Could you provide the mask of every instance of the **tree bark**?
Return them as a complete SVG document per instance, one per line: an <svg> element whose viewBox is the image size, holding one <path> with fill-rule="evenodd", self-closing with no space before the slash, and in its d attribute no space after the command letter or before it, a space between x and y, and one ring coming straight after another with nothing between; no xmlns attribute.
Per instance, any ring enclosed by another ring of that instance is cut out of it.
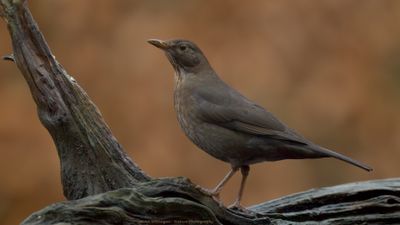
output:
<svg viewBox="0 0 400 225"><path fill-rule="evenodd" d="M27 218L22 224L209 224L356 224L362 223L381 224L391 224L400 223L400 179L384 180L350 184L314 190L292 195L250 207L254 213L250 214L227 209L195 186L187 178L174 178L154 179L145 174L125 153L121 146L112 134L97 108L85 92L57 61L51 52L28 8L27 2L23 0L0 0L0 16L6 21L12 41L13 53L3 58L15 62L28 84L37 107L40 120L47 129L55 142L60 160L62 183L65 197L70 201L53 204Z"/></svg>
<svg viewBox="0 0 400 225"><path fill-rule="evenodd" d="M146 181L150 179L124 152L121 145L117 141L104 121L99 111L82 88L77 83L63 68L57 61L51 52L28 8L26 1L1 0L1 15L7 23L12 42L14 60L28 84L37 108L40 120L47 129L55 142L60 160L61 168L61 175L64 194L67 199L77 199L91 195L124 187L129 187L138 182Z"/></svg>
<svg viewBox="0 0 400 225"><path fill-rule="evenodd" d="M96 224L100 223L109 225L114 224L231 224L235 225L276 224L282 225L295 224L313 225L326 224L348 225L359 224L400 224L400 179L379 180L348 184L313 190L288 196L250 207L254 214L250 215L231 210L221 206L211 198L203 193L185 178L165 178L139 183L131 188L120 189L73 201L64 202L55 204L33 214L22 223L27 225L46 224L56 224L60 222L67 222L67 224Z"/></svg>

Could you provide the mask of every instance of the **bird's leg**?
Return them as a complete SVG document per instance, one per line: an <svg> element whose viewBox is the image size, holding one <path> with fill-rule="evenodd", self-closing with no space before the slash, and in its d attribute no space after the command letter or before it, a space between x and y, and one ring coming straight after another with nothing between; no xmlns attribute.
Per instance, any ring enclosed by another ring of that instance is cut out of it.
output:
<svg viewBox="0 0 400 225"><path fill-rule="evenodd" d="M237 171L240 168L238 167L232 167L230 171L228 173L217 185L214 189L210 190L202 190L204 191L210 195L216 200L218 201L219 199L219 194L221 191L223 187L229 180Z"/></svg>
<svg viewBox="0 0 400 225"><path fill-rule="evenodd" d="M227 183L232 176L236 173L239 168L237 167L232 167L230 171L228 173L217 185L212 191L213 195L218 197L220 192L225 184Z"/></svg>
<svg viewBox="0 0 400 225"><path fill-rule="evenodd" d="M241 201L244 190L245 184L246 181L249 173L250 168L247 164L246 166L242 166L240 167L242 175L242 178L239 191L238 196L236 200L229 208L233 208L245 212L249 211L247 210L242 206L241 207L240 201Z"/></svg>

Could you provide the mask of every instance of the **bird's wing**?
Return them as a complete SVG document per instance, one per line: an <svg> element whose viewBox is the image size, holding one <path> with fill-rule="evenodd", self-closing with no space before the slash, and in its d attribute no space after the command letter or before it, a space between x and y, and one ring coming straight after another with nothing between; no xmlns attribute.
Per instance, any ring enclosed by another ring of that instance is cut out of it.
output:
<svg viewBox="0 0 400 225"><path fill-rule="evenodd" d="M254 135L267 136L273 138L301 144L307 144L306 140L292 131L270 113L263 108L236 92L225 92L226 94L218 98L206 91L198 93L195 97L199 113L204 121L216 124L223 127L240 132Z"/></svg>
<svg viewBox="0 0 400 225"><path fill-rule="evenodd" d="M317 157L333 157L354 165L371 172L372 168L365 164L361 163L341 154L314 144L308 141L287 127L276 118L272 114L248 99L231 89L226 89L216 96L212 90L203 89L206 92L198 92L194 97L197 104L197 111L204 121L229 129L244 133L262 136L305 147L297 150L303 151L306 155L299 154L302 158Z"/></svg>

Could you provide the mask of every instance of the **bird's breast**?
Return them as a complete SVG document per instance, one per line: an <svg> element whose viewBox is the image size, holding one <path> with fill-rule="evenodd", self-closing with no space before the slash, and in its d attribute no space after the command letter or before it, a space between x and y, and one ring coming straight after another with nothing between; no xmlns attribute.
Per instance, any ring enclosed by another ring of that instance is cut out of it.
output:
<svg viewBox="0 0 400 225"><path fill-rule="evenodd" d="M208 125L202 119L197 111L197 104L192 95L190 88L181 87L177 85L175 90L174 99L174 104L177 115L177 119L179 123L181 128L189 139L195 144L199 147L207 152L217 149L213 141L210 140L207 136L210 131Z"/></svg>
<svg viewBox="0 0 400 225"><path fill-rule="evenodd" d="M188 138L201 149L214 157L227 162L231 162L236 159L241 158L240 152L234 150L238 149L244 149L243 144L243 137L242 137L234 132L214 124L204 121L197 111L196 102L192 96L192 93L188 90L182 89L177 86L174 95L174 104L180 126Z"/></svg>
<svg viewBox="0 0 400 225"><path fill-rule="evenodd" d="M201 121L196 118L196 114L194 111L195 102L191 99L191 93L178 86L177 85L174 95L174 105L177 116L178 121L181 127L185 133L191 140L196 139L196 133L195 128Z"/></svg>

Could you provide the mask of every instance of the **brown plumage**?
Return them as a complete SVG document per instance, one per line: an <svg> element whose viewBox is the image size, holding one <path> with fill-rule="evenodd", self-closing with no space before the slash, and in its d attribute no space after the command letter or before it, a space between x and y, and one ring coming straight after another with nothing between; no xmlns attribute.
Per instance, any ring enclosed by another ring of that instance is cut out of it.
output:
<svg viewBox="0 0 400 225"><path fill-rule="evenodd" d="M200 49L192 42L185 40L178 40L164 41L151 39L149 43L165 51L167 57L174 68L176 82L174 96L175 108L180 126L190 140L203 150L214 157L231 164L232 169L210 194L217 197L223 186L239 168L242 173L242 180L239 194L234 206L241 209L240 203L250 164L266 161L274 161L286 159L299 159L333 157L368 171L373 170L368 166L348 157L317 145L306 139L289 128L265 109L245 97L222 81L215 72Z"/></svg>

